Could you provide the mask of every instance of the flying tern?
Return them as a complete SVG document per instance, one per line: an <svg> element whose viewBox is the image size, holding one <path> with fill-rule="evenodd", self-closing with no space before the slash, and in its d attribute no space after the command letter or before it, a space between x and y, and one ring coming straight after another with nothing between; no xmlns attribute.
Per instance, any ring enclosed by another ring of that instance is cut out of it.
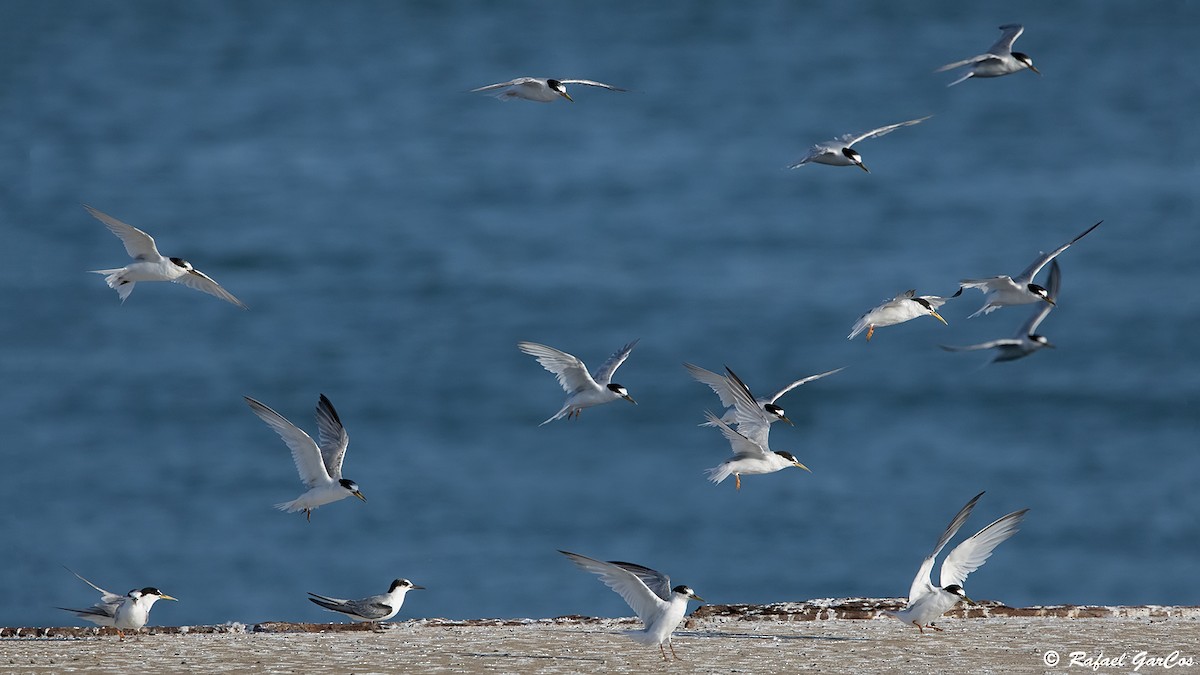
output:
<svg viewBox="0 0 1200 675"><path fill-rule="evenodd" d="M965 279L960 282L962 288L976 288L985 293L985 304L968 318L990 313L1001 306L1028 304L1043 301L1052 305L1056 303L1049 295L1049 290L1032 282L1043 267L1072 245L1088 234L1104 221L1099 221L1070 241L1047 254L1043 253L1025 270L1015 278L1005 275L980 279Z"/></svg>
<svg viewBox="0 0 1200 675"><path fill-rule="evenodd" d="M582 79L564 79L520 77L509 81L488 85L471 90L471 93L486 92L498 99L504 101L519 99L548 103L560 98L573 102L572 98L568 93L565 85L584 85L622 92L627 90L600 82Z"/></svg>
<svg viewBox="0 0 1200 675"><path fill-rule="evenodd" d="M376 623L388 620L395 616L401 608L407 591L424 589L423 586L416 585L406 579L395 579L391 584L387 593L354 600L341 599L324 596L309 592L310 601L325 609L347 615L354 621Z"/></svg>
<svg viewBox="0 0 1200 675"><path fill-rule="evenodd" d="M683 363L694 379L709 386L717 394L726 410L720 419L731 426L737 422L737 415L735 407L735 386L727 376L712 372L690 363ZM793 424L787 417L783 408L776 404L781 397L797 387L812 381L840 372L843 368L839 368L793 381L769 397L753 399L769 416L772 423L781 420ZM715 426L706 421L703 426Z"/></svg>
<svg viewBox="0 0 1200 675"><path fill-rule="evenodd" d="M710 411L706 411L707 424L718 428L730 443L735 456L715 467L707 470L708 480L718 484L732 474L735 478L735 488L740 491L740 478L742 474L763 474L776 472L792 466L812 472L790 453L782 451L772 451L769 446L769 427L777 418L763 409L753 397L749 390L736 374L727 367L728 377L737 425L737 431Z"/></svg>
<svg viewBox="0 0 1200 675"><path fill-rule="evenodd" d="M932 569L938 554L963 525L977 502L984 493L980 492L958 512L937 542L934 550L923 562L911 586L907 606L902 610L886 614L906 623L914 624L923 634L926 627L942 631L931 623L962 600L970 604L976 604L965 593L962 585L969 574L982 566L997 546L1015 534L1028 509L1024 509L1005 515L962 542L951 551L942 563L939 586L934 586L931 581Z"/></svg>
<svg viewBox="0 0 1200 675"><path fill-rule="evenodd" d="M930 316L948 325L946 321L936 310L950 299L961 295L962 287L956 293L948 297L927 295L923 296L915 296L915 290L911 289L872 309L860 317L854 325L847 339L852 339L864 330L867 330L866 341L870 341L876 328L898 324L923 316Z"/></svg>
<svg viewBox="0 0 1200 675"><path fill-rule="evenodd" d="M1047 302L1038 307L1012 338L997 339L982 343L966 346L954 346L940 345L947 351L957 352L990 349L997 350L991 363L1017 360L1045 348L1055 347L1046 337L1035 333L1040 324L1055 306L1059 291L1061 274L1058 262L1055 260L1051 262Z"/></svg>
<svg viewBox="0 0 1200 675"><path fill-rule="evenodd" d="M562 407L555 415L541 423L539 427L564 417L578 417L583 409L621 399L637 404L622 385L611 382L613 374L627 358L638 342L634 340L617 351L593 373L589 373L584 363L575 356L545 345L529 342L518 342L517 346L521 351L534 357L548 371L556 375L559 383L569 395Z"/></svg>
<svg viewBox="0 0 1200 675"><path fill-rule="evenodd" d="M972 77L983 78L999 77L1028 69L1040 75L1040 71L1034 66L1031 58L1024 53L1012 51L1012 45L1025 29L1019 24L1008 24L998 27L1003 32L1001 38L985 53L939 67L935 72L941 72L965 66L970 66L970 70L947 86L953 86Z"/></svg>
<svg viewBox="0 0 1200 675"><path fill-rule="evenodd" d="M192 266L188 261L175 257L165 258L158 252L153 238L148 234L89 206L83 205L88 212L107 226L112 233L122 240L127 252L135 261L126 267L91 271L91 273L107 275L105 280L109 287L117 291L123 303L132 292L137 282L164 281L176 282L219 298L246 310L246 305L224 289L214 280Z"/></svg>
<svg viewBox="0 0 1200 675"><path fill-rule="evenodd" d="M641 644L649 646L657 644L664 661L668 660L662 645L666 643L675 657L671 636L673 632L682 621L686 612L688 599L704 602L692 589L684 585L672 586L667 575L637 564L616 561L604 562L578 554L559 550L581 569L598 575L603 582L622 597L644 623L644 629L627 631L627 635Z"/></svg>
<svg viewBox="0 0 1200 675"><path fill-rule="evenodd" d="M244 397L251 409L279 435L291 450L293 459L302 481L310 489L297 499L275 505L278 509L288 512L304 511L310 521L311 511L320 506L353 496L365 502L365 498L354 481L342 477L342 465L350 439L329 399L322 393L316 409L320 446L311 437L274 410L248 396Z"/></svg>
<svg viewBox="0 0 1200 675"><path fill-rule="evenodd" d="M121 596L105 591L76 573L71 572L101 594L101 602L85 609L58 608L73 612L78 616L101 626L116 628L119 637L123 639L125 630L137 631L146 625L149 613L154 603L161 599L174 601L178 599L164 593L153 587L131 590L126 595Z"/></svg>
<svg viewBox="0 0 1200 675"><path fill-rule="evenodd" d="M788 167L794 169L809 163L817 163L836 166L857 166L870 174L869 170L864 164L860 154L852 146L857 143L864 140L883 136L899 128L914 125L929 119L931 115L882 127L857 135L849 133L830 140L813 145L804 158Z"/></svg>

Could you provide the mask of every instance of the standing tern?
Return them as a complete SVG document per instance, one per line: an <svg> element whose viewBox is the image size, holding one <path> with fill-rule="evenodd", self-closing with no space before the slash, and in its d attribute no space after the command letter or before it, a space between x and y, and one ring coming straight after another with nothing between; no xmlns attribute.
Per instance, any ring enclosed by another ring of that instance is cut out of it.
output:
<svg viewBox="0 0 1200 675"><path fill-rule="evenodd" d="M789 168L794 169L809 163L817 163L836 166L857 166L866 172L871 173L863 162L861 155L851 147L862 140L880 137L902 127L914 125L929 119L931 115L882 127L857 135L849 133L830 140L813 145L808 151L807 155Z"/></svg>
<svg viewBox="0 0 1200 675"><path fill-rule="evenodd" d="M708 480L718 484L732 474L735 478L735 489L740 490L740 476L773 473L792 466L812 472L790 453L782 451L772 451L769 446L769 426L778 418L764 410L753 397L748 388L732 370L726 367L731 396L738 428L734 430L731 426L711 412L706 411L707 425L718 427L731 445L734 456L716 467L707 470Z"/></svg>
<svg viewBox="0 0 1200 675"><path fill-rule="evenodd" d="M980 279L965 279L960 282L962 288L977 288L985 293L985 304L968 318L990 313L1001 306L1028 304L1040 301L1055 304L1047 289L1032 282L1043 267L1072 245L1088 234L1104 221L1099 221L1067 243L1048 254L1043 253L1025 270L1015 278L1005 275Z"/></svg>
<svg viewBox="0 0 1200 675"><path fill-rule="evenodd" d="M139 631L148 621L148 615L154 603L161 599L176 601L177 599L164 593L153 587L132 590L122 597L100 588L76 573L72 572L76 576L101 593L101 602L85 609L58 608L75 614L100 626L117 628L119 638L123 639L125 630Z"/></svg>
<svg viewBox="0 0 1200 675"><path fill-rule="evenodd" d="M565 85L570 84L584 85L622 92L627 90L597 81L578 79L564 79L520 77L509 81L488 85L470 90L471 93L480 92L487 92L499 100L506 101L519 98L532 101L549 103L560 98L573 102L572 98L567 92Z"/></svg>
<svg viewBox="0 0 1200 675"><path fill-rule="evenodd" d="M847 339L852 339L864 330L867 330L866 341L870 341L876 328L898 324L923 316L932 316L948 326L946 321L936 310L952 298L958 297L963 292L961 287L956 293L948 297L927 295L923 296L915 296L915 290L911 289L902 293L872 309L860 317L854 325Z"/></svg>
<svg viewBox="0 0 1200 675"><path fill-rule="evenodd" d="M1015 534L1028 509L1023 509L1001 517L955 547L942 563L939 587L931 583L932 569L938 554L963 525L977 502L984 493L981 492L968 502L953 519L939 539L933 551L923 562L910 588L908 603L903 610L886 612L889 616L914 625L923 633L925 628L942 631L931 623L962 600L970 604L976 604L965 593L962 585L969 574L982 566L997 546Z"/></svg>
<svg viewBox="0 0 1200 675"><path fill-rule="evenodd" d="M621 399L637 404L622 385L611 382L612 375L628 357L638 342L634 340L617 351L593 373L589 373L584 363L575 356L545 345L529 342L518 342L517 346L521 351L534 357L548 371L556 375L559 383L569 395L562 407L555 415L541 423L539 427L564 417L578 417L583 409Z"/></svg>
<svg viewBox="0 0 1200 675"><path fill-rule="evenodd" d="M354 600L341 599L324 596L309 592L310 601L325 609L347 615L354 621L376 623L388 620L395 616L401 608L407 591L424 589L424 586L414 585L410 580L399 578L392 582L387 593Z"/></svg>
<svg viewBox="0 0 1200 675"><path fill-rule="evenodd" d="M320 442L319 446L311 437L274 410L248 396L244 397L250 408L280 436L291 450L293 459L302 481L310 489L297 499L274 506L289 513L303 510L310 522L312 509L352 496L366 502L365 498L354 481L342 477L342 464L350 439L329 399L322 393L316 409Z"/></svg>
<svg viewBox="0 0 1200 675"><path fill-rule="evenodd" d="M644 629L627 631L627 635L636 641L647 646L657 644L664 661L668 660L663 645L664 641L670 649L673 657L678 658L673 649L671 635L682 621L686 612L688 599L704 602L692 589L685 585L672 586L667 575L637 564L616 561L604 562L578 554L559 550L581 569L598 575L603 582L622 597L644 623Z"/></svg>
<svg viewBox="0 0 1200 675"><path fill-rule="evenodd" d="M1047 338L1034 332L1054 307L1058 297L1061 276L1059 264L1055 259L1051 264L1047 302L1041 305L1021 327L1013 338L997 339L982 343L966 346L954 346L940 345L944 350L955 352L994 349L998 351L990 363L1018 360L1044 348L1054 348Z"/></svg>
<svg viewBox="0 0 1200 675"><path fill-rule="evenodd" d="M971 66L970 70L947 86L953 86L972 77L985 78L998 77L1014 73L1027 68L1040 75L1040 71L1034 66L1031 58L1024 53L1012 51L1012 45L1023 32L1024 28L1021 24L1007 24L998 27L1003 32L1001 37L986 53L939 67L935 72L942 72L965 66Z"/></svg>
<svg viewBox="0 0 1200 675"><path fill-rule="evenodd" d="M737 420L734 395L735 386L726 376L715 373L690 363L683 363L694 379L709 386L717 394L726 410L720 419L728 424L735 424ZM783 408L776 404L781 397L797 387L812 381L840 372L843 367L794 381L768 397L754 399L759 407L769 415L771 423L781 420L793 424L787 417ZM706 421L703 426L715 426Z"/></svg>
<svg viewBox="0 0 1200 675"><path fill-rule="evenodd" d="M245 304L224 289L211 278L193 267L188 261L175 257L165 258L158 251L152 236L89 206L83 205L88 212L107 226L112 233L122 240L127 252L136 262L121 268L92 270L91 273L107 275L105 279L108 286L117 291L123 303L132 292L138 281L169 281L178 283L209 294L231 303L243 309L247 308Z"/></svg>

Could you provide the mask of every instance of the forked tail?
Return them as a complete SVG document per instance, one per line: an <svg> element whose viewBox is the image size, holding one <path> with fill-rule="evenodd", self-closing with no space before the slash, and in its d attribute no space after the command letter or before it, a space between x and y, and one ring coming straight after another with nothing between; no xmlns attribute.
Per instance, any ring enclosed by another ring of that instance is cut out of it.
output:
<svg viewBox="0 0 1200 675"><path fill-rule="evenodd" d="M118 269L96 270L89 271L93 273L106 275L105 280L109 287L117 291L123 303L132 292L136 282L127 280L121 279L121 274L125 271L123 267Z"/></svg>

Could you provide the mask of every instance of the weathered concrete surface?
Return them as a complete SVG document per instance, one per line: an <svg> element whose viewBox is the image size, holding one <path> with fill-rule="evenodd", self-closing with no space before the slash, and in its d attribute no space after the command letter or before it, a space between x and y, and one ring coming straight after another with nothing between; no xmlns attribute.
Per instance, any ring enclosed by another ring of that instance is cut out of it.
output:
<svg viewBox="0 0 1200 675"><path fill-rule="evenodd" d="M637 625L635 620L571 617L543 620L421 620L390 624L378 633L361 624L269 624L152 629L150 633L120 641L110 631L91 628L3 629L0 642L0 670L7 672L156 672L277 673L308 672L371 673L381 672L440 673L787 673L804 671L846 673L1200 673L1200 607L1072 607L1008 608L993 603L950 613L939 622L946 632L925 634L880 614L896 601L852 599L750 606L702 606L675 635L679 661L662 663L657 650L640 646L620 633ZM1059 655L1057 664L1047 666L1049 650ZM1170 669L1150 660L1156 657L1169 660ZM1093 670L1096 658L1110 659Z"/></svg>

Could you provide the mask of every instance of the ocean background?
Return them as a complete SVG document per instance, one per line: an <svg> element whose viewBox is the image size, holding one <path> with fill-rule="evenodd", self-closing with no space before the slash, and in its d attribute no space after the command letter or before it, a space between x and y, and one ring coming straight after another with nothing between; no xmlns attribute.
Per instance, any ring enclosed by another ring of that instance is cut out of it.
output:
<svg viewBox="0 0 1200 675"><path fill-rule="evenodd" d="M54 606L89 606L97 597L62 565L115 592L153 584L181 601L156 605L152 624L339 620L306 601L305 591L347 598L383 592L395 576L429 587L411 595L398 618L631 614L622 601L555 551L638 562L668 573L714 603L758 603L835 596L901 597L947 522L972 495L987 490L959 540L1013 509L1031 508L1022 530L964 585L972 597L1010 603L1199 604L1200 251L1196 2L760 2L95 2L51 0L0 3L0 220L4 237L0 417L5 430L0 625L66 625L76 620ZM948 354L937 347L1010 336L1033 309L1019 306L967 321L983 297L973 290L942 308L949 327L927 318L877 331L872 343L844 338L858 315L904 289L949 296L960 278L1015 273L1100 219L1105 224L1061 256L1064 290L1041 329L1059 348L985 368L986 354ZM797 426L774 425L771 447L794 452L809 468L709 485L702 472L728 458L727 441L697 424L718 400L680 365L733 368L761 395L799 377L845 365L846 371L800 388L780 401ZM284 444L242 402L252 395L312 433L318 394L331 398L352 437L344 471L366 494L301 516L272 509L303 492ZM153 234L164 254L185 257L247 303L249 312L177 285L141 284L124 305L92 270L127 264L121 243L82 209L84 202ZM622 343L642 339L616 378L635 397L539 428L565 398L552 376L514 346L521 339L556 345L596 367ZM1009 21L1027 26L1017 45L1043 71L955 85L936 66L986 51ZM630 89L627 94L572 86L575 103L501 102L466 90L524 75L595 79ZM858 146L872 172L816 165L788 170L812 142L929 114L933 119Z"/></svg>

